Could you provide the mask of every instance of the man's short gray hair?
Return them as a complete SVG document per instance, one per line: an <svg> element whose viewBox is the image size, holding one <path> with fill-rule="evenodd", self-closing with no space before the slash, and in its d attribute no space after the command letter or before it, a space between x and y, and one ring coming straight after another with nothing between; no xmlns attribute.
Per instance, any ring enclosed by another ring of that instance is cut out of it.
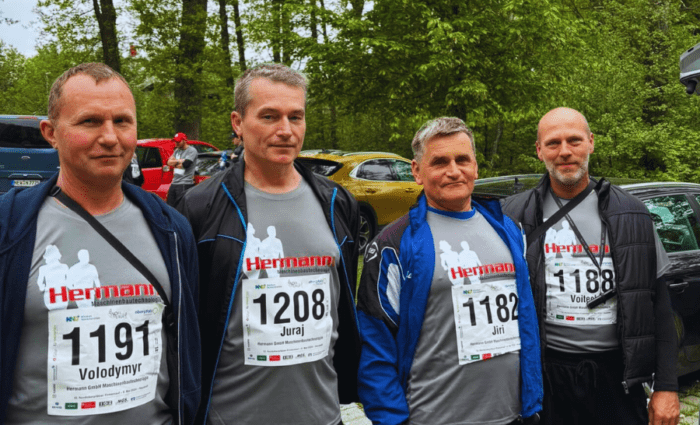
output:
<svg viewBox="0 0 700 425"><path fill-rule="evenodd" d="M83 63L71 68L66 71L54 81L49 94L48 109L48 117L53 123L58 119L60 107L60 100L63 88L68 79L79 74L83 74L92 77L96 83L114 78L116 78L123 82L131 92L129 84L122 75L107 65L102 63Z"/></svg>
<svg viewBox="0 0 700 425"><path fill-rule="evenodd" d="M469 137L474 155L476 155L475 145L472 131L466 125L461 119L454 117L440 117L426 122L417 132L412 141L412 148L415 160L420 161L424 153L425 145L430 139L439 136L447 136L461 132L465 134Z"/></svg>
<svg viewBox="0 0 700 425"><path fill-rule="evenodd" d="M247 108L252 100L250 93L250 85L255 78L264 78L276 82L280 82L293 87L303 88L305 100L307 91L307 80L302 74L282 64L265 64L246 70L237 81L234 90L234 110L244 117Z"/></svg>

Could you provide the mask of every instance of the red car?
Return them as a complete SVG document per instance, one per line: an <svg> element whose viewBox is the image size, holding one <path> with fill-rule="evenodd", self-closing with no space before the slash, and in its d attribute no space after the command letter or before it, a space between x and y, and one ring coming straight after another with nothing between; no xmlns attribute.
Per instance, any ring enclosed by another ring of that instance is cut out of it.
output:
<svg viewBox="0 0 700 425"><path fill-rule="evenodd" d="M172 154L176 145L171 139L145 139L137 141L137 147L136 151L138 159L144 178L143 189L156 194L165 200L173 177L173 170L166 164L168 159ZM212 152L217 152L218 150L215 146L201 141L191 140L187 143L194 147L199 153ZM195 185L207 177L195 175Z"/></svg>

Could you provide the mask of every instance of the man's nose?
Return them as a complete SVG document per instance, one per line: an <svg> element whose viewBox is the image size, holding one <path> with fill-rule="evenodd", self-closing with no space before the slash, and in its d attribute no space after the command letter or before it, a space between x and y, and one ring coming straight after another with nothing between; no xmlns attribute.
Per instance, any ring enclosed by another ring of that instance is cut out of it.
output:
<svg viewBox="0 0 700 425"><path fill-rule="evenodd" d="M282 117L277 128L277 134L282 137L291 137L292 133L291 128L291 124L288 118L286 117Z"/></svg>
<svg viewBox="0 0 700 425"><path fill-rule="evenodd" d="M114 127L114 123L110 120L105 120L103 124L101 139L103 144L112 145L117 144L118 140L116 129Z"/></svg>
<svg viewBox="0 0 700 425"><path fill-rule="evenodd" d="M568 142L564 141L561 143L560 156L569 156L572 154L572 150L571 147Z"/></svg>
<svg viewBox="0 0 700 425"><path fill-rule="evenodd" d="M451 160L447 167L446 174L450 177L455 177L459 175L460 174L459 169L459 168L454 160L452 162Z"/></svg>

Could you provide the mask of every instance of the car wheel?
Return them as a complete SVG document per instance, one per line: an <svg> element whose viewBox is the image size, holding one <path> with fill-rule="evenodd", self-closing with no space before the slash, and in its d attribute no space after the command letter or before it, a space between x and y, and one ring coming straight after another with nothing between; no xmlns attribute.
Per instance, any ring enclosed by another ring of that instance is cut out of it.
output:
<svg viewBox="0 0 700 425"><path fill-rule="evenodd" d="M363 208L360 212L360 218L359 241L358 248L361 255L363 255L366 247L371 240L374 236L374 221L372 215Z"/></svg>

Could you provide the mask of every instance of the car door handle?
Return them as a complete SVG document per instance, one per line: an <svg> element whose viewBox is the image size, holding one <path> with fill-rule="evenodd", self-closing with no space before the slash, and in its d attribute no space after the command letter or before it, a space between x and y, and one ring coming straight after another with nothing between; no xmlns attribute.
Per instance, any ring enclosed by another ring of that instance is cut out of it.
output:
<svg viewBox="0 0 700 425"><path fill-rule="evenodd" d="M378 191L375 189L366 189L364 190L368 193L375 193Z"/></svg>
<svg viewBox="0 0 700 425"><path fill-rule="evenodd" d="M670 284L668 286L669 290L671 290L678 293L682 293L688 288L689 284L688 282L678 282L680 283L676 283Z"/></svg>
<svg viewBox="0 0 700 425"><path fill-rule="evenodd" d="M405 191L406 192L410 193L414 193L415 191L415 190L410 188L406 188Z"/></svg>

